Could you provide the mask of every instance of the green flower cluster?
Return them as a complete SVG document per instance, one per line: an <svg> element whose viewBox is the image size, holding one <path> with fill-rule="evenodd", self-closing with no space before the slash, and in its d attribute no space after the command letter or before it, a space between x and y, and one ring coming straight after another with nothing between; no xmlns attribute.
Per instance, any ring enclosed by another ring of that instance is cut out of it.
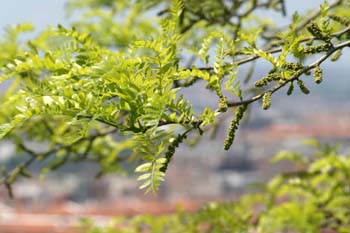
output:
<svg viewBox="0 0 350 233"><path fill-rule="evenodd" d="M294 82L290 82L290 85L288 89L287 94L288 96L291 95L294 89Z"/></svg>
<svg viewBox="0 0 350 233"><path fill-rule="evenodd" d="M272 92L270 91L268 92L267 92L263 95L262 104L262 108L265 110L269 109L271 105L271 98Z"/></svg>
<svg viewBox="0 0 350 233"><path fill-rule="evenodd" d="M322 69L318 66L314 69L314 80L316 84L320 84L322 81L323 77L323 73Z"/></svg>
<svg viewBox="0 0 350 233"><path fill-rule="evenodd" d="M221 112L226 112L228 108L228 102L227 97L223 96L221 96L219 102L219 107L218 111Z"/></svg>
<svg viewBox="0 0 350 233"><path fill-rule="evenodd" d="M301 91L305 94L309 94L310 92L308 88L307 88L302 80L298 80L297 83Z"/></svg>
<svg viewBox="0 0 350 233"><path fill-rule="evenodd" d="M256 81L255 84L256 87L261 87L265 86L269 83L273 81L283 81L286 79L281 76L281 73L273 73L272 70L268 75L259 80ZM303 65L300 63L286 62L280 67L286 70L295 71L297 72L296 76L298 76L302 73ZM273 71L275 72L275 70Z"/></svg>
<svg viewBox="0 0 350 233"><path fill-rule="evenodd" d="M288 70L292 70L296 71L301 69L303 68L302 64L298 63L287 62L283 64L282 67L283 68Z"/></svg>
<svg viewBox="0 0 350 233"><path fill-rule="evenodd" d="M332 46L332 44L328 43L324 43L324 44L313 46L307 47L303 49L303 52L306 54L314 54L324 52L329 50Z"/></svg>
<svg viewBox="0 0 350 233"><path fill-rule="evenodd" d="M341 24L346 26L350 26L350 20L344 17L343 17L336 15L330 15L329 18Z"/></svg>
<svg viewBox="0 0 350 233"><path fill-rule="evenodd" d="M178 134L177 137L173 138L173 139L168 147L164 157L165 157L166 161L162 167L158 170L165 173L172 158L175 152L177 147L179 147L180 143L182 143L184 139L188 138L187 137L186 134Z"/></svg>
<svg viewBox="0 0 350 233"><path fill-rule="evenodd" d="M338 60L342 54L342 51L341 50L337 50L336 53L335 51L331 58L331 61L334 62Z"/></svg>
<svg viewBox="0 0 350 233"><path fill-rule="evenodd" d="M278 73L271 73L261 79L255 82L255 86L257 87L261 87L265 86L270 82L274 81L278 81L282 78L280 74Z"/></svg>
<svg viewBox="0 0 350 233"><path fill-rule="evenodd" d="M307 29L315 38L316 39L322 40L326 42L326 43L330 43L331 37L330 35L326 34L324 34L317 24L314 22L310 23L307 27Z"/></svg>
<svg viewBox="0 0 350 233"><path fill-rule="evenodd" d="M235 137L235 133L238 128L240 122L244 115L244 114L248 107L247 105L243 105L238 108L235 114L235 116L232 120L230 125L226 139L224 143L224 148L225 150L229 150L233 142Z"/></svg>

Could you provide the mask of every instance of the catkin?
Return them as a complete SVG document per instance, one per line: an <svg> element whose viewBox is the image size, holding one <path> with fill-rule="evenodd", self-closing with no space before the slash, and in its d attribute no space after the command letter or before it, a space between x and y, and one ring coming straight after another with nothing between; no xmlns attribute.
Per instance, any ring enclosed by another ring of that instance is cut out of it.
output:
<svg viewBox="0 0 350 233"><path fill-rule="evenodd" d="M323 44L315 46L305 47L303 50L304 53L307 54L314 54L327 51L333 46L329 43L324 43L326 44Z"/></svg>
<svg viewBox="0 0 350 233"><path fill-rule="evenodd" d="M272 92L270 91L268 92L267 92L263 95L262 104L262 108L265 110L269 109L271 105L271 98Z"/></svg>
<svg viewBox="0 0 350 233"><path fill-rule="evenodd" d="M291 95L294 89L294 82L290 82L290 85L287 92L287 95Z"/></svg>
<svg viewBox="0 0 350 233"><path fill-rule="evenodd" d="M331 61L334 62L338 60L342 54L342 50L338 50L335 52L334 53L331 57Z"/></svg>
<svg viewBox="0 0 350 233"><path fill-rule="evenodd" d="M331 39L331 36L323 33L321 29L319 27L315 22L310 23L307 27L307 30L317 39L325 41L326 43L330 43Z"/></svg>
<svg viewBox="0 0 350 233"><path fill-rule="evenodd" d="M224 148L225 150L229 150L234 140L236 131L240 122L244 115L244 114L248 107L247 105L243 105L238 108L235 114L235 116L232 120L230 125L226 139L224 143Z"/></svg>
<svg viewBox="0 0 350 233"><path fill-rule="evenodd" d="M323 73L322 69L318 66L314 69L314 80L316 84L320 84L322 82L323 78Z"/></svg>
<svg viewBox="0 0 350 233"><path fill-rule="evenodd" d="M185 138L186 140L186 134L178 134L170 144L168 147L164 157L166 158L166 161L163 166L159 169L160 171L165 173L172 158L175 152L177 147L178 147L180 143L182 143Z"/></svg>
<svg viewBox="0 0 350 233"><path fill-rule="evenodd" d="M305 86L304 82L300 80L298 80L297 83L301 91L305 94L309 94L310 93L309 89Z"/></svg>
<svg viewBox="0 0 350 233"><path fill-rule="evenodd" d="M330 15L329 18L345 26L349 26L350 24L350 20L344 17L339 16L335 15Z"/></svg>
<svg viewBox="0 0 350 233"><path fill-rule="evenodd" d="M287 62L283 64L282 67L283 68L289 70L291 70L295 71L299 70L303 68L302 64L298 63Z"/></svg>
<svg viewBox="0 0 350 233"><path fill-rule="evenodd" d="M280 74L278 73L271 73L261 79L256 81L255 84L256 87L261 87L265 86L270 82L274 81L278 81L282 78Z"/></svg>

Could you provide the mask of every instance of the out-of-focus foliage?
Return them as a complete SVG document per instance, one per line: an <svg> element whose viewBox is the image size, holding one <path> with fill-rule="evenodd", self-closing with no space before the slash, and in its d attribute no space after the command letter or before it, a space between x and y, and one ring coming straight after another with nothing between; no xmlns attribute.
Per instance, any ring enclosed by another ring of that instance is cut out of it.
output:
<svg viewBox="0 0 350 233"><path fill-rule="evenodd" d="M8 29L5 37L0 43L0 83L11 86L0 97L0 139L11 141L16 145L18 153L27 155L28 159L11 171L3 170L1 183L7 186L11 195L11 186L18 176L28 176L27 168L36 162L45 160L44 174L69 162L91 160L100 165L101 170L97 176L110 172L121 172L135 168L146 191L156 191L177 148L189 136L201 135L207 129L219 123L217 116L230 115L228 109L239 107L235 112L224 148L228 150L232 144L240 120L251 103L262 100L264 109L268 109L273 103L273 93L290 84L288 95L293 92L293 83L297 84L304 94L310 93L302 79L314 69L315 83L323 81L321 64L328 59L336 60L341 54L341 50L350 46L349 20L350 12L348 2L339 0L323 4L311 15L299 15L295 13L289 27L283 27L255 13L260 10L275 11L285 15L286 11L284 1L278 0L221 1L175 0L152 1L140 0L71 0L67 6L68 12L79 18L73 25L49 28L29 40L21 40L20 32L32 30L30 25L24 24ZM183 97L179 92L185 88L195 88L196 92L204 91L196 86L197 81L205 83L207 88L217 95L217 107L205 106L204 110L193 109L194 102ZM264 60L270 68L269 72L248 88L243 89L240 83L244 81L249 83L249 77L240 77L239 66L257 59ZM40 151L30 147L32 141L45 145Z"/></svg>
<svg viewBox="0 0 350 233"><path fill-rule="evenodd" d="M208 232L226 233L233 232L238 233L242 232L261 233L291 232L300 233L331 232L348 233L350 228L350 154L338 154L335 146L323 145L318 147L318 151L311 156L307 156L294 152L281 152L275 156L274 161L289 160L293 166L291 170L277 175L268 183L263 191L252 194L246 194L236 201L229 203L222 203L214 202L208 204L196 212L192 213L180 212L172 215L152 216L143 215L131 218L117 218L109 227L103 228L95 227L91 221L84 220L83 225L88 228L88 233L120 233L135 232L144 233L148 232L157 233L166 232L173 233Z"/></svg>

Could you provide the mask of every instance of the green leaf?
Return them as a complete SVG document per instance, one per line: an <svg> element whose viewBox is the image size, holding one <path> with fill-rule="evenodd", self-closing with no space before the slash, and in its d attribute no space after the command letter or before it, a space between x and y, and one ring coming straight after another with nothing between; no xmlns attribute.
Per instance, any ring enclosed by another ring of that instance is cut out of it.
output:
<svg viewBox="0 0 350 233"><path fill-rule="evenodd" d="M150 173L146 173L142 175L141 175L136 179L138 180L145 180L150 178L151 174Z"/></svg>
<svg viewBox="0 0 350 233"><path fill-rule="evenodd" d="M152 163L148 162L150 163L145 163L138 166L135 170L135 172L145 172L149 171L152 165Z"/></svg>
<svg viewBox="0 0 350 233"><path fill-rule="evenodd" d="M4 138L14 127L13 125L9 123L5 123L5 124L0 125L0 139Z"/></svg>

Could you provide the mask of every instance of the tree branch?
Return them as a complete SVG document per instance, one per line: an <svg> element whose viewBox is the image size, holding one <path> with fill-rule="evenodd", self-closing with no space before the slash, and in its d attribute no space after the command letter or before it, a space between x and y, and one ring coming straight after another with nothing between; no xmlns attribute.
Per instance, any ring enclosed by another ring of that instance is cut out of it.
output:
<svg viewBox="0 0 350 233"><path fill-rule="evenodd" d="M288 83L293 81L297 79L304 73L318 66L322 63L330 56L335 52L346 47L350 47L350 40L349 40L334 46L326 54L311 64L303 68L302 72L299 74L297 73L291 77L287 80L273 88L249 99L241 101L235 102L229 102L228 105L230 107L245 105L252 103L260 99L264 96L265 93L270 92L274 93L275 92L286 85Z"/></svg>
<svg viewBox="0 0 350 233"><path fill-rule="evenodd" d="M260 56L256 55L252 55L242 59L232 62L234 64L238 66L245 64L260 58ZM332 34L333 39L334 38L338 38L347 33L350 32L350 26L349 26L345 28L344 29ZM277 53L282 51L282 47L277 47L279 48L275 48L263 51L266 53L272 54ZM304 42L309 41L315 39L315 37L308 37L303 39L299 42ZM212 70L215 68L213 67L201 67L197 69L204 70ZM232 65L231 63L230 65Z"/></svg>
<svg viewBox="0 0 350 233"><path fill-rule="evenodd" d="M311 21L315 19L321 15L321 11L319 8L319 10L311 14L306 20L299 24L296 28L296 32L298 32L305 28L305 26L309 24ZM335 1L329 5L329 9L335 8L336 7L341 4L343 0L337 0Z"/></svg>
<svg viewBox="0 0 350 233"><path fill-rule="evenodd" d="M25 146L23 142L17 144L18 148L30 155L30 158L24 162L16 166L16 168L9 172L5 173L3 178L0 179L0 185L4 184L8 191L9 196L12 198L13 196L12 185L19 175L24 175L20 173L22 173L32 165L35 161L40 160L44 160L51 155L56 153L60 150L65 149L69 150L74 146L79 144L85 141L89 141L89 143L83 154L80 156L86 157L91 150L93 141L97 138L106 136L111 134L117 131L117 129L113 129L102 133L95 134L85 138L82 138L71 144L67 145L61 145L52 149L48 151L39 153L32 150Z"/></svg>

